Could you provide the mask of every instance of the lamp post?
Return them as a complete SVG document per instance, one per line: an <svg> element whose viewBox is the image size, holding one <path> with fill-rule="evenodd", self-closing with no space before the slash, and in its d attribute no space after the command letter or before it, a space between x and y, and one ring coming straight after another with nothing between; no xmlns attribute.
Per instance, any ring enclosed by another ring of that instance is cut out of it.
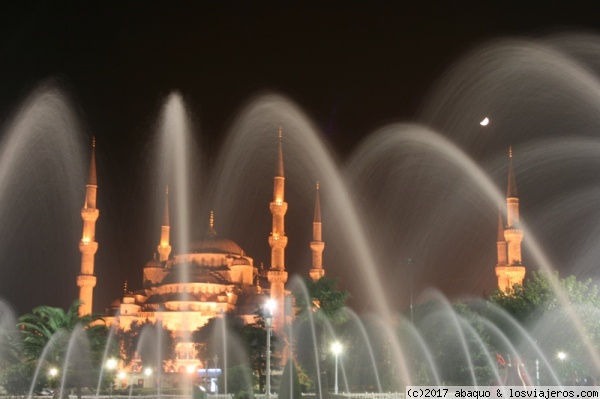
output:
<svg viewBox="0 0 600 399"><path fill-rule="evenodd" d="M563 376L563 378L566 377L566 374L564 366L564 361L567 357L567 355L564 351L560 351L558 352L557 353L557 358L560 360L561 364L561 369Z"/></svg>
<svg viewBox="0 0 600 399"><path fill-rule="evenodd" d="M50 388L55 389L56 389L56 377L58 376L59 372L58 368L54 367L53 367L49 369L48 373L50 377Z"/></svg>
<svg viewBox="0 0 600 399"><path fill-rule="evenodd" d="M193 398L193 391L194 383L193 374L196 368L192 365L188 365L186 370L189 375L190 375L190 389L191 387L190 394L190 398Z"/></svg>
<svg viewBox="0 0 600 399"><path fill-rule="evenodd" d="M407 262L408 262L410 277L409 276L410 287L409 285L410 291L410 313L411 323L415 324L414 323L413 310L413 265L414 263L412 258L409 258Z"/></svg>
<svg viewBox="0 0 600 399"><path fill-rule="evenodd" d="M209 361L207 356L205 363L205 371L204 388L207 395L209 390L208 384L209 374L209 367L208 363Z"/></svg>
<svg viewBox="0 0 600 399"><path fill-rule="evenodd" d="M335 377L334 394L338 395L338 357L342 350L342 345L337 341L336 341L332 344L331 348L331 352L332 351L335 357Z"/></svg>
<svg viewBox="0 0 600 399"><path fill-rule="evenodd" d="M267 331L266 359L266 399L270 399L270 395L271 371L270 356L271 358L271 338L272 324L274 315L275 301L269 299L265 305L265 312L264 316L265 320L265 324Z"/></svg>
<svg viewBox="0 0 600 399"><path fill-rule="evenodd" d="M215 370L214 375L215 381L218 382L217 376L218 364L218 355L215 354L214 358L213 358L215 366ZM219 384L215 383L215 391L212 393L218 394L218 385ZM211 386L212 388L212 383Z"/></svg>

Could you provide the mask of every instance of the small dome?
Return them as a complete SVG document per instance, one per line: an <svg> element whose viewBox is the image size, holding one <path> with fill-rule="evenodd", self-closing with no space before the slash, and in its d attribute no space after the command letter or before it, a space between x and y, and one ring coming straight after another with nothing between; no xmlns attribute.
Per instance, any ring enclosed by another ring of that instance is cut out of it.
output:
<svg viewBox="0 0 600 399"><path fill-rule="evenodd" d="M244 257L238 257L240 258L236 258L232 263L232 266L236 266L240 265L242 266L246 266L250 265L250 263L248 259Z"/></svg>
<svg viewBox="0 0 600 399"><path fill-rule="evenodd" d="M149 261L148 261L144 267L147 268L162 268L163 266L158 260L154 259Z"/></svg>
<svg viewBox="0 0 600 399"><path fill-rule="evenodd" d="M119 308L121 304L121 302L119 298L115 298L110 304L110 308Z"/></svg>

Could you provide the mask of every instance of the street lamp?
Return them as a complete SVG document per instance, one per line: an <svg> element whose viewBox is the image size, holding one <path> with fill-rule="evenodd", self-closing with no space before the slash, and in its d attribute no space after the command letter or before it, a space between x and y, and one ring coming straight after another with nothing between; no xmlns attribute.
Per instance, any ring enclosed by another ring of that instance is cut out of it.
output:
<svg viewBox="0 0 600 399"><path fill-rule="evenodd" d="M410 287L410 312L411 324L412 322L414 325L413 309L413 265L414 263L412 258L409 258L408 261L409 271L410 275L409 280L410 284L409 289Z"/></svg>
<svg viewBox="0 0 600 399"><path fill-rule="evenodd" d="M57 376L58 374L58 369L56 367L52 367L49 371L49 373L50 377L54 377L53 378Z"/></svg>
<svg viewBox="0 0 600 399"><path fill-rule="evenodd" d="M106 362L106 368L109 370L114 370L117 368L118 364L117 360L113 358L109 358Z"/></svg>
<svg viewBox="0 0 600 399"><path fill-rule="evenodd" d="M567 353L563 351L558 351L556 357L560 360L561 364L561 369L563 376L566 376L567 372L566 374L564 366L564 361L567 357Z"/></svg>
<svg viewBox="0 0 600 399"><path fill-rule="evenodd" d="M218 381L217 377L218 363L218 355L215 354L214 358L213 358L215 366L215 370L214 374L215 380L215 388L213 393L218 394ZM211 387L212 389L212 385L211 383Z"/></svg>
<svg viewBox="0 0 600 399"><path fill-rule="evenodd" d="M118 366L118 361L114 358L109 358L106 362L105 366L108 371L111 372L111 379L112 380L109 387L109 393L112 397L114 387L116 386L114 379L114 375L112 375L112 372L114 372Z"/></svg>
<svg viewBox="0 0 600 399"><path fill-rule="evenodd" d="M342 345L337 341L336 341L331 345L331 350L335 356L335 377L334 394L338 395L338 359L339 355L342 351Z"/></svg>
<svg viewBox="0 0 600 399"><path fill-rule="evenodd" d="M191 387L190 393L190 397L193 398L193 377L192 373L193 374L195 370L195 366L191 365L188 365L186 369L187 372L190 376L190 389Z"/></svg>
<svg viewBox="0 0 600 399"><path fill-rule="evenodd" d="M271 338L272 324L274 315L274 311L276 304L274 300L268 299L265 305L265 312L264 316L265 320L265 324L267 331L266 361L266 399L270 399L271 367L270 363L271 351Z"/></svg>

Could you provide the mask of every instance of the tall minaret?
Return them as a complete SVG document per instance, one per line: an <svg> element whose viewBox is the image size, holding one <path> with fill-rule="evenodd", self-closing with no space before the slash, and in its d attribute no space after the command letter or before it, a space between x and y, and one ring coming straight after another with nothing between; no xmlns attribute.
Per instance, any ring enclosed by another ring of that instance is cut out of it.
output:
<svg viewBox="0 0 600 399"><path fill-rule="evenodd" d="M507 244L504 235L504 227L502 215L500 208L498 214L498 226L497 249L497 255L498 261L497 266L507 266Z"/></svg>
<svg viewBox="0 0 600 399"><path fill-rule="evenodd" d="M511 290L514 285L522 285L525 275L526 270L522 263L521 245L523 237L523 232L519 227L519 200L517 194L517 189L513 163L512 146L509 150L509 168L507 194L507 222L504 231L504 239L506 243L502 244L499 230L498 245L498 264L496 267L496 273L498 280L498 286L499 290L506 292ZM501 224L501 215L499 222Z"/></svg>
<svg viewBox="0 0 600 399"><path fill-rule="evenodd" d="M283 162L282 145L282 129L280 128L278 133L279 143L278 166L276 175L274 178L274 198L270 205L270 210L272 214L272 231L269 238L269 244L271 248L271 267L267 275L270 286L270 298L275 301L276 306L273 323L273 328L277 334L283 331L285 316L284 308L285 304L285 283L288 278L288 274L285 270L285 249L287 245L288 239L285 234L284 223L284 217L286 213L288 205L284 200L284 186L285 182Z"/></svg>
<svg viewBox="0 0 600 399"><path fill-rule="evenodd" d="M160 242L157 248L159 255L160 255L159 260L161 262L167 261L171 252L172 248L170 245L170 221L169 217L168 194L168 185L165 190L165 203L164 216L163 223L161 227L161 231Z"/></svg>
<svg viewBox="0 0 600 399"><path fill-rule="evenodd" d="M322 228L320 204L319 187L318 181L316 184L316 190L315 207L313 225L313 239L310 244L310 246L312 253L312 267L308 273L313 281L317 281L324 276L325 272L323 268L322 255L325 245L325 244L322 240Z"/></svg>
<svg viewBox="0 0 600 399"><path fill-rule="evenodd" d="M83 220L83 232L81 241L79 243L79 249L82 254L81 263L81 271L77 278L77 284L80 288L79 299L83 302L79 309L79 315L84 316L92 313L93 295L93 289L96 284L96 277L94 274L94 257L99 245L95 240L95 224L99 216L99 211L96 207L97 183L96 172L95 149L95 137L93 141L89 177L86 187L86 193L84 206L81 211L81 215Z"/></svg>

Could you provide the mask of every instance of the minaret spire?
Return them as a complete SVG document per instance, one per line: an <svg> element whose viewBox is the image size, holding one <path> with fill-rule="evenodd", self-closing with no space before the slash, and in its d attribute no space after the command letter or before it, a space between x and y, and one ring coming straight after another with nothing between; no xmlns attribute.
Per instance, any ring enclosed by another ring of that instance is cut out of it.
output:
<svg viewBox="0 0 600 399"><path fill-rule="evenodd" d="M169 205L168 200L169 190L168 185L166 185L165 190L165 203L163 219L163 225L166 226L170 226L170 220Z"/></svg>
<svg viewBox="0 0 600 399"><path fill-rule="evenodd" d="M285 193L285 181L283 163L282 138L282 130L280 126L278 133L279 147L277 171L274 180L274 196L273 200L270 204L270 210L272 214L272 230L269 239L269 244L271 248L271 266L267 276L270 283L270 297L276 302L277 306L275 310L274 323L273 327L277 333L282 332L284 323L285 290L284 286L289 274L285 271L285 249L287 245L288 238L285 234L284 223L284 217L287 211L288 204L284 201Z"/></svg>
<svg viewBox="0 0 600 399"><path fill-rule="evenodd" d="M82 255L80 273L77 278L77 284L80 289L79 295L79 299L82 303L78 310L81 316L92 314L93 296L93 289L96 284L96 277L94 274L94 268L95 254L98 248L98 244L95 240L95 225L99 215L99 211L96 207L97 187L95 151L95 138L93 138L88 184L86 184L86 192L84 206L81 212L83 223L83 229L82 238L79 243L79 248Z"/></svg>
<svg viewBox="0 0 600 399"><path fill-rule="evenodd" d="M507 193L507 197L516 197L518 196L517 192L517 188L514 169L513 160L513 155L512 146L510 146L509 151L509 169L508 180Z"/></svg>
<svg viewBox="0 0 600 399"><path fill-rule="evenodd" d="M92 185L97 186L96 164L95 152L96 142L95 135L92 140L92 151L90 163L90 170L88 184Z"/></svg>
<svg viewBox="0 0 600 399"><path fill-rule="evenodd" d="M160 256L159 259L160 262L164 262L168 260L172 249L170 245L170 223L168 199L169 191L168 184L165 189L165 205L163 219L163 223L161 227L161 231L160 240L157 250Z"/></svg>
<svg viewBox="0 0 600 399"><path fill-rule="evenodd" d="M211 236L216 236L217 234L216 230L214 228L214 211L212 210L210 210L209 220L209 224L208 235Z"/></svg>
<svg viewBox="0 0 600 399"><path fill-rule="evenodd" d="M522 264L522 254L521 247L523 236L523 232L519 227L519 199L517 195L517 190L516 181L513 163L512 145L509 149L509 163L507 193L507 210L506 227L503 233L505 243L501 241L499 224L498 250L498 264L496 267L496 273L498 280L498 288L502 291L509 292L514 285L521 285L525 276L526 269ZM503 219L499 215L499 223Z"/></svg>
<svg viewBox="0 0 600 399"><path fill-rule="evenodd" d="M314 281L318 280L325 275L325 271L323 268L322 255L325 245L325 244L322 240L322 230L321 213L319 189L319 183L317 180L316 186L315 207L313 225L313 239L310 245L312 253L312 267L309 272L310 277Z"/></svg>
<svg viewBox="0 0 600 399"><path fill-rule="evenodd" d="M284 177L284 167L283 158L282 141L282 137L283 133L281 127L279 127L278 134L279 143L278 162L277 176Z"/></svg>

